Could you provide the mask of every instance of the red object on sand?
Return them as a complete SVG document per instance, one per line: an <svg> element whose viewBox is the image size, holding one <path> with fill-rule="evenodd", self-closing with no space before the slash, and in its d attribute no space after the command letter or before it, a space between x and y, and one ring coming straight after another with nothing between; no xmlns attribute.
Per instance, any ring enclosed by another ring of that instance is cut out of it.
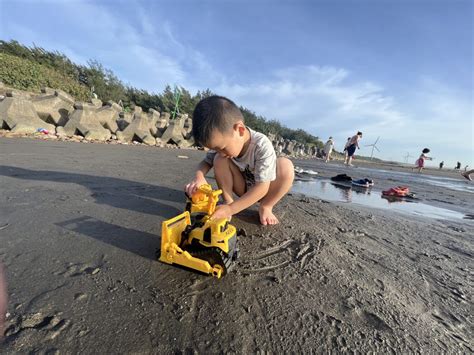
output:
<svg viewBox="0 0 474 355"><path fill-rule="evenodd" d="M399 187L394 187L389 189L389 190L382 191L382 194L386 196L406 197L409 193L409 188L405 186L397 186Z"/></svg>

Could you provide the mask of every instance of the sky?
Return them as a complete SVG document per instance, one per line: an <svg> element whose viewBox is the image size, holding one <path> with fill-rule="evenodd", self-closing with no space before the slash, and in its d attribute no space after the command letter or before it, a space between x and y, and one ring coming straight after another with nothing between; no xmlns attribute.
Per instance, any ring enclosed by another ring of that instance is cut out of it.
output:
<svg viewBox="0 0 474 355"><path fill-rule="evenodd" d="M269 119L274 119L291 128L301 128L325 141L331 136L335 138L336 148L341 151L347 138L359 131L363 132L360 154L370 156L372 143L378 138L376 157L389 160L414 162L423 148L428 147L434 160L426 165L437 166L441 160L450 168L457 162L474 167L473 34L474 2L469 0L252 0L95 1L75 0L0 0L0 40L16 40L27 46L33 45L64 53L77 64L87 64L88 60L95 59L111 70L126 84L159 94L167 84L183 86L193 93L208 88Z"/></svg>

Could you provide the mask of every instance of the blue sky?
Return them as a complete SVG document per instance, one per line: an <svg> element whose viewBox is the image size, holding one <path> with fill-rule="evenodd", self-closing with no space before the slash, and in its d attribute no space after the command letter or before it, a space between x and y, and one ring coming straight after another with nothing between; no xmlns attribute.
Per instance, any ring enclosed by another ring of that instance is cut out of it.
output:
<svg viewBox="0 0 474 355"><path fill-rule="evenodd" d="M4 40L15 39L26 45L35 45L65 53L75 62L84 64L90 59L96 59L115 72L120 79L136 87L160 93L167 83L181 85L193 92L208 88L270 119L275 119L292 128L302 128L324 140L333 135L337 148L341 149L347 137L360 130L364 133L360 154L370 155L370 144L380 136L378 157L401 161L410 152L413 162L424 147L429 147L435 160L428 164L436 165L443 159L451 168L457 160L474 167L473 68L473 2L460 0L415 0L235 1L231 0L197 1L68 1L0 0L0 38Z"/></svg>

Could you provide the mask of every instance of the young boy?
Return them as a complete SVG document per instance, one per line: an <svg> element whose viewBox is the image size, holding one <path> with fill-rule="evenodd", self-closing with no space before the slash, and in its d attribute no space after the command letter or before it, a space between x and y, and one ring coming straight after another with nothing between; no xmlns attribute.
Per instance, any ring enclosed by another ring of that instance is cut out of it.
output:
<svg viewBox="0 0 474 355"><path fill-rule="evenodd" d="M191 196L199 186L206 183L205 175L213 166L217 184L223 192L224 205L218 206L212 218L228 218L260 201L259 211L260 221L262 225L271 225L279 223L278 219L273 213L273 208L280 199L288 192L292 185L294 177L294 168L292 162L286 158L277 158L271 142L264 134L252 130L245 126L243 115L235 103L225 97L217 96L211 96L200 101L193 112L193 135L197 143L211 149L207 154L205 159L199 164L194 180L185 187L187 194ZM234 200L234 192L239 198Z"/></svg>

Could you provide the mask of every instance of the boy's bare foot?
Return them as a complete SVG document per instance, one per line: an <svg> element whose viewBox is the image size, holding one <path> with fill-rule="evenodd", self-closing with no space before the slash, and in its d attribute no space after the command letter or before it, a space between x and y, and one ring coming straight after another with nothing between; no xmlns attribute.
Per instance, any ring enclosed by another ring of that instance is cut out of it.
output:
<svg viewBox="0 0 474 355"><path fill-rule="evenodd" d="M279 223L279 221L275 215L273 214L272 209L271 207L260 206L259 211L261 225L274 225Z"/></svg>

